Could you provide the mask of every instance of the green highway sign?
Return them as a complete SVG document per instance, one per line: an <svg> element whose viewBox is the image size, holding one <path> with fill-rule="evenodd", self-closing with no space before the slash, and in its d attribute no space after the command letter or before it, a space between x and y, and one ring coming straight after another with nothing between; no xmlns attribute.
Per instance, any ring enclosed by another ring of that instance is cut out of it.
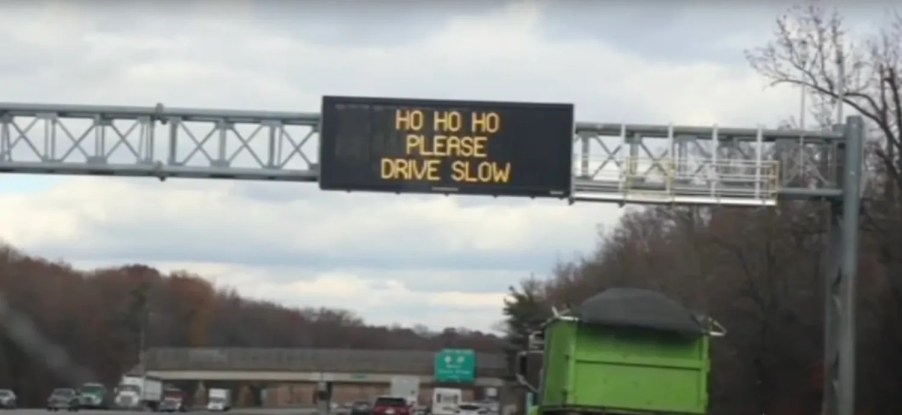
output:
<svg viewBox="0 0 902 415"><path fill-rule="evenodd" d="M444 349L436 354L435 365L435 378L438 383L474 383L476 375L476 355L474 351L469 349Z"/></svg>

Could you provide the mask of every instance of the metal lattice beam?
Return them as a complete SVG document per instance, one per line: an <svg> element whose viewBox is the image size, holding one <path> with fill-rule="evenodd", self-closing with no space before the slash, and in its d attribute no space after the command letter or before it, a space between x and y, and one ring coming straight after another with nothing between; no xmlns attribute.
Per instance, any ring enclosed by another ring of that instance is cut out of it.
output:
<svg viewBox="0 0 902 415"><path fill-rule="evenodd" d="M311 155L319 119L318 114L301 113L182 109L178 108L165 109L159 104L155 108L39 105L35 104L0 104L0 171L18 173L131 176L213 178L244 180L317 181L316 164Z"/></svg>
<svg viewBox="0 0 902 415"><path fill-rule="evenodd" d="M840 196L841 190L836 180L835 143L843 141L843 134L831 131L817 132L809 131L677 126L591 124L577 124L575 143L575 199L580 200L618 200L618 193L625 193L625 201L653 202L749 205L775 205L777 198L823 198ZM643 188L653 191L643 194ZM632 186L629 192L623 186Z"/></svg>

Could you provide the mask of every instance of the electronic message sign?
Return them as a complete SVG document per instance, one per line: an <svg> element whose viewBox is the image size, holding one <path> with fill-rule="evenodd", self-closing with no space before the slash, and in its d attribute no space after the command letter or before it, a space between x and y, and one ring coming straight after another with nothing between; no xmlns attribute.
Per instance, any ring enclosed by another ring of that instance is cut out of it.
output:
<svg viewBox="0 0 902 415"><path fill-rule="evenodd" d="M326 190L495 195L499 196L566 197L570 195L574 122L572 104L552 104L452 101L327 96L323 98L320 132L320 188Z"/></svg>

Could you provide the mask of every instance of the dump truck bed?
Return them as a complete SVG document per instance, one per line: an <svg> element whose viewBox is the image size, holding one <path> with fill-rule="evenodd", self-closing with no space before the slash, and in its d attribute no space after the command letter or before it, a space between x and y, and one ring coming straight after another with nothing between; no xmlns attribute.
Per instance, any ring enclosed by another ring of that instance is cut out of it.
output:
<svg viewBox="0 0 902 415"><path fill-rule="evenodd" d="M545 333L544 371L541 388L541 409L544 414L563 411L623 413L705 414L708 406L709 339L707 335L689 335L663 331L628 327L604 326L569 320L557 320L547 327Z"/></svg>

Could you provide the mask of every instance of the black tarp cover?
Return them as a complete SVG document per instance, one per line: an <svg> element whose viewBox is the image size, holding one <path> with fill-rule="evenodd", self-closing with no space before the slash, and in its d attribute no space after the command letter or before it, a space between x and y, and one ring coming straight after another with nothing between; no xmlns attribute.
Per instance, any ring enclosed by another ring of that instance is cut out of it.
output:
<svg viewBox="0 0 902 415"><path fill-rule="evenodd" d="M578 308L577 317L583 322L593 324L600 324L620 326L629 326L678 332L689 334L704 334L708 332L704 318L697 316L677 302L656 291L632 288L611 288L587 299Z"/></svg>

